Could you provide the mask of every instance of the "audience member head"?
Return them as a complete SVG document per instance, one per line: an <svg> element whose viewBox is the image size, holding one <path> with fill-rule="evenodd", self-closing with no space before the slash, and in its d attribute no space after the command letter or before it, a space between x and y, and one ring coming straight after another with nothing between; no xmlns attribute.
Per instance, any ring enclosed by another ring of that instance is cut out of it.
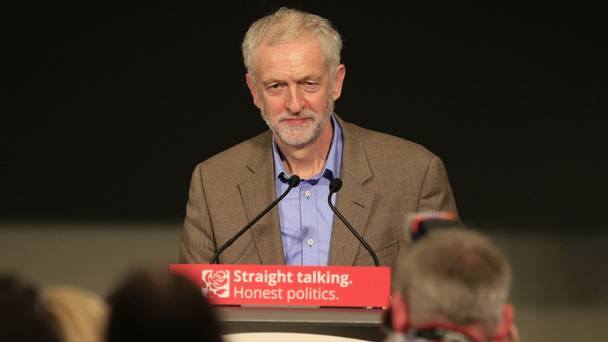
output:
<svg viewBox="0 0 608 342"><path fill-rule="evenodd" d="M511 280L511 271L508 262L501 252L486 238L472 230L459 228L433 230L414 244L400 256L393 271L393 300L391 310L391 324L394 331L413 337L424 337L430 340L441 340L439 336L446 336L443 340L454 341L495 341L508 340L510 332L513 328L513 307L507 303ZM455 338L450 340L447 335Z"/></svg>
<svg viewBox="0 0 608 342"><path fill-rule="evenodd" d="M110 296L109 301L111 310L107 333L107 342L123 342L144 341L148 342L175 341L222 341L217 320L212 308L203 296L201 290L188 279L180 275L158 271L139 271L127 277Z"/></svg>
<svg viewBox="0 0 608 342"><path fill-rule="evenodd" d="M43 300L41 300L36 288L26 283L11 275L0 275L0 341L7 342L59 342L59 338L55 327L55 323L52 316L47 309Z"/></svg>
<svg viewBox="0 0 608 342"><path fill-rule="evenodd" d="M64 342L102 342L104 339L104 330L108 312L107 305L103 299L92 293L80 289L68 287L50 287L42 291L42 296L46 302L50 311L56 319L60 336Z"/></svg>

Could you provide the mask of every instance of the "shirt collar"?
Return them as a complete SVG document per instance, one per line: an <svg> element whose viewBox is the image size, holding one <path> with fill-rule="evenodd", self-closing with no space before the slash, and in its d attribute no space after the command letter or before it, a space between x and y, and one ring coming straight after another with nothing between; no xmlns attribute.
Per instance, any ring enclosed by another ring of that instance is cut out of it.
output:
<svg viewBox="0 0 608 342"><path fill-rule="evenodd" d="M318 181L319 178L324 177L331 180L335 177L338 177L340 173L340 167L342 155L342 144L343 146L342 131L340 126L334 115L330 115L333 129L333 136L328 156L325 163L325 168L318 174L312 177L311 180ZM281 156L273 134L272 139L272 147L275 171L275 177L285 183L290 176L284 169L281 159Z"/></svg>

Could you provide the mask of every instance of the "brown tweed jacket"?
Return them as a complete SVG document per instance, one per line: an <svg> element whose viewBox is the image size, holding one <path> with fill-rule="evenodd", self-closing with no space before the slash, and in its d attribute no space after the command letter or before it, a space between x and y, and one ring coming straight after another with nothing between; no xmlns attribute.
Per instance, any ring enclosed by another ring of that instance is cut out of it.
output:
<svg viewBox="0 0 608 342"><path fill-rule="evenodd" d="M343 152L341 169L342 189L337 195L336 204L338 208L376 252L382 265L391 266L399 250L405 247L409 240L406 225L407 213L439 210L456 211L456 207L445 169L441 160L423 147L403 139L362 128L338 119L343 131ZM271 144L271 132L267 131L214 156L198 165L193 173L180 249L180 261L186 263L208 263L215 251L272 201L276 198L273 160ZM284 264L278 211L276 207L220 255L219 263ZM329 265L373 265L373 261L365 249L335 216L332 231Z"/></svg>

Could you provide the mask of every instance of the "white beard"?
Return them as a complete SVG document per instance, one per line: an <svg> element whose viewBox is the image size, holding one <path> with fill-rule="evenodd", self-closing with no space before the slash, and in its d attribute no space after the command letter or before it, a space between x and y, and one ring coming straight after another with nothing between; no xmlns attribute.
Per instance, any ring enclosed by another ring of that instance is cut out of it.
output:
<svg viewBox="0 0 608 342"><path fill-rule="evenodd" d="M324 114L317 118L314 112L308 110L304 110L295 114L287 112L277 115L270 119L265 113L263 107L260 110L262 117L275 136L279 138L284 143L289 146L296 147L307 145L315 141L319 138L333 111L334 102L330 99ZM287 124L284 120L294 118L310 119L301 125L295 126Z"/></svg>

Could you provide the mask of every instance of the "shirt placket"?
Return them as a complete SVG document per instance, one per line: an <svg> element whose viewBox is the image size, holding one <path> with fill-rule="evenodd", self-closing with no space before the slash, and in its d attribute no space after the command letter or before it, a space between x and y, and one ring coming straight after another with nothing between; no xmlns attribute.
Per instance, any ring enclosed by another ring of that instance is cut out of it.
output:
<svg viewBox="0 0 608 342"><path fill-rule="evenodd" d="M285 250L290 256L286 261L291 265L300 265L302 261L302 247L298 237L301 236L301 218L294 215L284 215L283 220L284 228L286 237L283 241ZM285 204L289 211L287 212L296 210L300 205L300 199L302 191L302 183L293 189L284 200L287 200ZM287 189L288 187L287 183L283 183L281 187L284 187L283 191Z"/></svg>
<svg viewBox="0 0 608 342"><path fill-rule="evenodd" d="M300 213L302 222L301 226L303 234L302 244L303 254L303 265L317 265L319 261L318 239L316 225L316 195L314 187L310 183L306 182L302 187L300 194Z"/></svg>

